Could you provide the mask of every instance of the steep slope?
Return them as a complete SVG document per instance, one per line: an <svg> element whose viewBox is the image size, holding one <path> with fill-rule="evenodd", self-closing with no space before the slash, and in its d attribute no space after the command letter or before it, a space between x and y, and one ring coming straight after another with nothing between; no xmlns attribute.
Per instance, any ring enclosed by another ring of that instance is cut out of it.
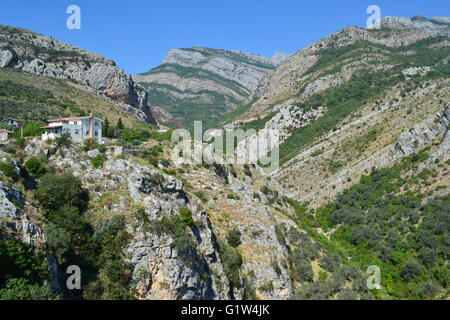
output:
<svg viewBox="0 0 450 320"><path fill-rule="evenodd" d="M171 50L162 65L145 73L134 76L135 81L145 87L150 96L150 102L155 106L163 109L184 121L185 125L192 126L193 120L202 120L212 124L216 122L222 114L243 104L264 76L275 68L278 64L286 59L286 55L280 53L275 55L273 59L237 51L231 51L198 47Z"/></svg>
<svg viewBox="0 0 450 320"><path fill-rule="evenodd" d="M103 119L107 119L115 125L120 117L124 124L130 127L136 122L146 117L143 112L130 106L128 109L123 109L124 105L120 106L116 101L99 94L94 90L67 80L53 78L45 76L39 76L19 70L4 68L0 70L0 118L2 119L11 117L26 120L32 120L45 121L50 118L86 115L91 113Z"/></svg>
<svg viewBox="0 0 450 320"><path fill-rule="evenodd" d="M270 75L265 78L254 94L254 103L231 126L276 128L281 131L280 157L283 167L274 175L289 195L298 199L311 201L317 206L321 201L331 198L372 167L391 165L400 158L385 156L383 162L378 159L396 144L402 133L435 117L443 119L444 123L438 134L430 134L425 145L431 143L434 138L442 138L445 134L445 108L449 100L448 91L450 47L448 37L450 28L444 19L426 19L418 16L412 19L390 17L383 19L382 30L366 30L354 27L347 28L295 54Z"/></svg>
<svg viewBox="0 0 450 320"><path fill-rule="evenodd" d="M136 85L130 76L116 66L114 62L98 55L27 30L5 26L0 26L0 68L14 68L38 75L42 75L60 79L67 79L91 88L100 94L112 99L123 109L150 123L155 123L151 111L146 92L140 87Z"/></svg>

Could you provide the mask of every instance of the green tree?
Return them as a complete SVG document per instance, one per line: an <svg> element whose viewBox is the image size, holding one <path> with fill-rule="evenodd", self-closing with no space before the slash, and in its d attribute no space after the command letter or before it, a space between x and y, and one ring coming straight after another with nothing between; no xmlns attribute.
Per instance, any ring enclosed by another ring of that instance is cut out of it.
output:
<svg viewBox="0 0 450 320"><path fill-rule="evenodd" d="M405 264L403 268L402 275L402 276L405 280L409 281L420 273L421 267L420 269L420 264L415 260L413 259L409 259Z"/></svg>
<svg viewBox="0 0 450 320"><path fill-rule="evenodd" d="M36 197L44 209L52 211L56 211L67 205L70 206L77 207L82 213L86 210L89 199L89 196L87 191L83 189L81 180L70 174L63 174L61 175L49 173L42 177L35 194Z"/></svg>
<svg viewBox="0 0 450 320"><path fill-rule="evenodd" d="M233 229L229 231L228 232L226 238L228 243L231 247L236 248L241 244L241 232L237 229Z"/></svg>
<svg viewBox="0 0 450 320"><path fill-rule="evenodd" d="M72 144L72 138L70 134L71 133L65 133L57 137L55 141L57 146L61 148L62 147L70 148Z"/></svg>
<svg viewBox="0 0 450 320"><path fill-rule="evenodd" d="M34 177L38 178L42 176L46 173L46 169L45 167L40 160L34 157L32 158L31 158L25 163L25 167Z"/></svg>
<svg viewBox="0 0 450 320"><path fill-rule="evenodd" d="M29 281L23 278L17 279L11 279L7 281L5 288L0 289L0 300L57 300L60 298L53 294L51 289L48 287L34 284L30 284Z"/></svg>
<svg viewBox="0 0 450 320"><path fill-rule="evenodd" d="M124 126L121 118L119 118L116 126L117 129L122 130L125 128Z"/></svg>
<svg viewBox="0 0 450 320"><path fill-rule="evenodd" d="M104 136L109 138L110 136L110 124L108 118L106 118L103 126L103 134Z"/></svg>

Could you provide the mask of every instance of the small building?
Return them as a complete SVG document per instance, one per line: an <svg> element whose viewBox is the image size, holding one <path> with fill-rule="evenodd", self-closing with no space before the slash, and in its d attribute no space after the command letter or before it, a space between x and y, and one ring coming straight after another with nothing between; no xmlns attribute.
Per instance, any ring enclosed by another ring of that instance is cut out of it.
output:
<svg viewBox="0 0 450 320"><path fill-rule="evenodd" d="M13 132L8 130L0 129L0 140L1 142L8 141L9 138L9 134L13 134Z"/></svg>
<svg viewBox="0 0 450 320"><path fill-rule="evenodd" d="M42 136L42 140L46 141L55 139L63 134L68 133L70 134L73 142L81 143L88 139L93 139L100 144L102 143L102 133L103 119L91 116L84 117L75 117L54 119L48 120L48 126L41 128L45 130L45 132Z"/></svg>
<svg viewBox="0 0 450 320"><path fill-rule="evenodd" d="M14 128L18 128L18 129L22 128L23 123L22 122L22 121L17 119L11 118L6 118L8 119L4 119L2 122L9 125L10 126Z"/></svg>

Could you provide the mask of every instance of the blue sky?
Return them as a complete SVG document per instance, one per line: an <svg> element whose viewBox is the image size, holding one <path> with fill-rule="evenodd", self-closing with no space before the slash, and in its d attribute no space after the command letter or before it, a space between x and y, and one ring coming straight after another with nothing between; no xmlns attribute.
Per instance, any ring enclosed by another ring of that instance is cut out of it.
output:
<svg viewBox="0 0 450 320"><path fill-rule="evenodd" d="M418 14L428 17L443 16L450 16L450 1L446 0L342 0L338 1L324 0L305 1L301 0L224 0L220 1L214 0L130 0L126 1L108 0L16 0L2 2L0 14L0 23L29 29L103 55L108 58L115 60L120 67L132 74L146 71L160 64L167 53L172 48L199 46L239 50L270 56L279 51L288 53L292 53L340 29L352 25L364 27L367 19L366 8L373 4L379 5L383 16L393 15L411 17ZM81 6L81 30L70 30L66 28L67 7L73 4Z"/></svg>

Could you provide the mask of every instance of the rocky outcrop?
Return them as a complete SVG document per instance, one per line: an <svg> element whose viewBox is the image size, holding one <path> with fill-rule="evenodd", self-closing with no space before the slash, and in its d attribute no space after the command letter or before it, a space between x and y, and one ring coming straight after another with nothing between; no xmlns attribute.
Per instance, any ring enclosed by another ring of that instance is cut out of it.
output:
<svg viewBox="0 0 450 320"><path fill-rule="evenodd" d="M50 159L57 168L70 171L82 180L85 187L92 190L101 180L102 190L93 194L92 202L97 203L101 197L107 194L120 194L114 202L101 209L106 210L111 214L126 215L130 218L126 229L132 237L123 253L133 266L133 282L136 287L139 299L189 299L193 300L242 298L239 292L232 293L225 275L215 241L215 237L205 210L191 200L184 191L181 181L130 160L122 159L114 159L114 154L109 151L105 155L109 159L100 170L90 167L90 159L99 152L94 150L81 159L70 150L63 150L60 154L54 156ZM195 222L192 226L187 228L186 238L182 239L181 250L178 235L167 231L164 226L172 218L178 215L182 207L189 209ZM145 215L138 221L131 218L135 209L140 207Z"/></svg>
<svg viewBox="0 0 450 320"><path fill-rule="evenodd" d="M101 56L41 35L22 29L0 26L0 52L0 67L16 68L30 73L62 79L68 79L93 89L99 93L131 108L143 112L130 112L136 115L141 115L146 122L155 123L149 106L147 92L133 81L132 77L116 66L114 62L106 59Z"/></svg>
<svg viewBox="0 0 450 320"><path fill-rule="evenodd" d="M424 121L405 132L401 134L397 141L387 154L386 159L389 163L391 163L406 156L410 155L422 149L438 138L443 139L443 143L441 146L441 150L445 153L441 155L444 160L450 151L446 146L448 147L448 130L450 123L450 106L447 106L441 110L433 117Z"/></svg>
<svg viewBox="0 0 450 320"><path fill-rule="evenodd" d="M395 27L399 26L411 29L415 29L423 31L430 33L434 35L443 36L450 36L450 19L442 17L443 18L434 18L428 19L419 15L412 18L398 17L382 17L382 25L387 26Z"/></svg>
<svg viewBox="0 0 450 320"><path fill-rule="evenodd" d="M7 50L2 50L4 51L0 51L0 68L3 68L8 67L11 63L13 59L13 55L11 51Z"/></svg>
<svg viewBox="0 0 450 320"><path fill-rule="evenodd" d="M27 243L32 243L40 245L45 244L45 236L39 225L32 223L29 216L24 211L25 209L37 211L37 209L31 206L23 197L20 191L14 188L7 187L7 186L0 182L0 221L4 224L6 232L12 235L12 237L18 237L23 241Z"/></svg>

